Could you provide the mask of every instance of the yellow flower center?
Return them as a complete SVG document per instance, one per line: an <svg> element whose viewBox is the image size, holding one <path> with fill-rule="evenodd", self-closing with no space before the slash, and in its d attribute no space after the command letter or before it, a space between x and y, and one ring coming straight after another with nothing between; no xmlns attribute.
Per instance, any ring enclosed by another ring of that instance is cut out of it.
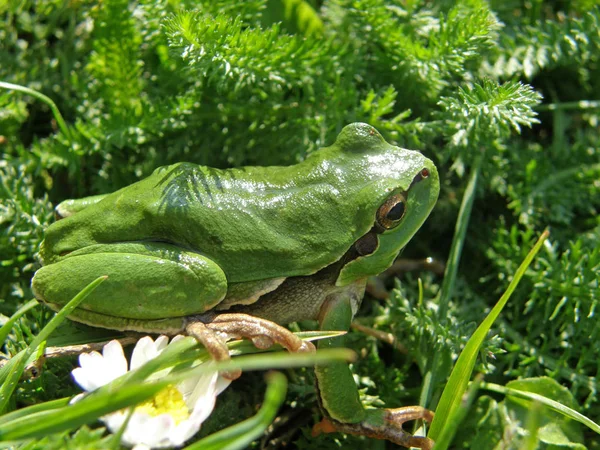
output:
<svg viewBox="0 0 600 450"><path fill-rule="evenodd" d="M158 393L152 398L142 403L136 407L136 411L144 412L152 416L157 416L164 413L171 415L174 419L176 424L178 424L189 417L189 411L184 401L183 396L179 390L173 386L171 384Z"/></svg>

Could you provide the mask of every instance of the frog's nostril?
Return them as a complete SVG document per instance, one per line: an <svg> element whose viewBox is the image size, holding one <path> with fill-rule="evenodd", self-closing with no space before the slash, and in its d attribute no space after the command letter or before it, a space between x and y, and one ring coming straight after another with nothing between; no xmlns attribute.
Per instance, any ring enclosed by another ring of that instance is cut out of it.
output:
<svg viewBox="0 0 600 450"><path fill-rule="evenodd" d="M430 173L429 169L425 168L424 168L416 174L412 181L410 187L409 185L408 191L414 185L424 179L429 177Z"/></svg>

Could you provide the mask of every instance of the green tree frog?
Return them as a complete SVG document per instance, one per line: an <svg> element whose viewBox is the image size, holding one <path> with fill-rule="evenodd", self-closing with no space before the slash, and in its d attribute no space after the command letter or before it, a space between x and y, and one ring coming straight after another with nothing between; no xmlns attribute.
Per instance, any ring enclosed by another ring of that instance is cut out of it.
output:
<svg viewBox="0 0 600 450"><path fill-rule="evenodd" d="M31 282L36 297L57 311L97 276L106 275L110 278L91 294L71 316L73 320L104 328L173 334L186 331L203 343L217 360L229 357L223 337L246 337L264 348L276 341L294 352L308 347L280 325L303 319L317 319L322 330L348 330L362 299L367 278L387 269L431 212L439 194L439 180L435 165L420 153L389 145L373 127L358 122L344 127L333 145L316 151L300 163L286 167L244 167L224 170L184 163L158 168L147 178L110 194L63 202L56 208L60 220L48 227L39 253L43 264ZM420 418L430 420L432 413L418 406L393 409L365 409L360 401L357 389L347 363L316 367L320 403L326 418L317 428L323 431L339 431L386 439L405 446L431 449L432 441L402 431L403 422ZM343 346L343 337L320 341L319 348Z"/></svg>

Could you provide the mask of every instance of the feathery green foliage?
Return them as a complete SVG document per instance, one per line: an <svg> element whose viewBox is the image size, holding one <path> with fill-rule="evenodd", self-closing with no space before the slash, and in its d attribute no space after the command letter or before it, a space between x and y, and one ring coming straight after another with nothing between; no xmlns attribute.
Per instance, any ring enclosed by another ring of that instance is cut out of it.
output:
<svg viewBox="0 0 600 450"><path fill-rule="evenodd" d="M422 399L434 410L459 352L505 289L540 233L549 226L550 237L522 280L483 345L475 369L497 386L506 386L520 378L550 377L569 391L553 398L600 423L599 375L600 225L600 8L588 0L574 2L325 0L160 0L77 2L24 0L0 3L0 81L33 88L56 102L69 130L65 132L47 104L26 93L0 89L0 313L7 317L32 298L30 280L38 265L35 257L46 226L52 222L52 206L65 199L114 191L144 176L158 166L183 160L220 167L293 163L331 142L346 123L368 121L392 143L421 151L437 163L443 185L437 207L395 266L401 285L387 279L385 300L365 299L358 321L374 333L351 332L349 342L363 357L354 364L361 393L368 403L393 407L416 404ZM511 397L492 399L480 391L461 423L455 423L454 448L600 448L597 434L537 408L516 408ZM342 435L310 436L310 427L319 417L310 371L290 372L289 394L280 418L297 418L288 434L271 436L292 448L387 447L384 443ZM20 381L8 407L16 409L77 391L69 386L70 362L48 362L46 372L36 381ZM224 395L222 409L214 415L238 423L252 415L251 407L262 397L261 384L249 374ZM10 358L30 343L52 315L38 307L19 319L2 350ZM24 442L20 448L105 447L101 431L84 427L71 434L59 433L37 442ZM465 213L466 231L449 269L443 308L439 303L444 267L450 253L458 211L465 195L473 208ZM377 332L389 333L404 346L392 346L376 339ZM562 440L547 441L552 426ZM204 428L214 431L223 423L216 419Z"/></svg>

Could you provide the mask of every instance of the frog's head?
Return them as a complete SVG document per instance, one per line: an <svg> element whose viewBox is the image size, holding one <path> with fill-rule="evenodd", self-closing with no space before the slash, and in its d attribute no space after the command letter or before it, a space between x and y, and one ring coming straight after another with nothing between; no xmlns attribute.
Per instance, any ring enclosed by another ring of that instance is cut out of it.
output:
<svg viewBox="0 0 600 450"><path fill-rule="evenodd" d="M364 277L379 274L389 267L402 249L426 220L437 200L439 192L439 180L437 170L433 162L418 152L404 149L388 144L378 132L370 125L358 123L349 125L343 129L334 145L342 152L360 154L363 162L360 174L364 183L355 200L359 207L359 212L370 228L354 244L350 252L352 259L341 269L336 284L345 285Z"/></svg>

